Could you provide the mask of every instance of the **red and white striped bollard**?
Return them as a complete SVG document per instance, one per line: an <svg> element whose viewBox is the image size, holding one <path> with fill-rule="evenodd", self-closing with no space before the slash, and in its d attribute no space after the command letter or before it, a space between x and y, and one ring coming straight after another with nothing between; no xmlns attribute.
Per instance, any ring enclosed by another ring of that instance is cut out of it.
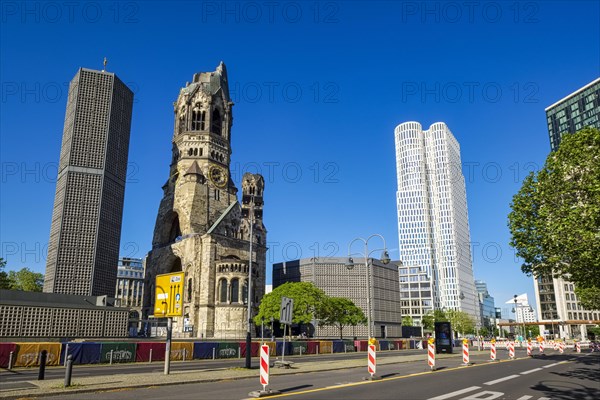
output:
<svg viewBox="0 0 600 400"><path fill-rule="evenodd" d="M575 348L577 353L581 353L581 350L580 343L578 342L575 343Z"/></svg>
<svg viewBox="0 0 600 400"><path fill-rule="evenodd" d="M544 353L544 343L545 342L541 341L539 343L539 351L540 355L543 355Z"/></svg>
<svg viewBox="0 0 600 400"><path fill-rule="evenodd" d="M533 349L533 345L531 340L529 340L527 344L527 356L532 357L533 355L532 353Z"/></svg>
<svg viewBox="0 0 600 400"><path fill-rule="evenodd" d="M431 338L428 341L428 364L432 372L435 370L435 347L434 340L435 339Z"/></svg>
<svg viewBox="0 0 600 400"><path fill-rule="evenodd" d="M376 346L374 345L369 345L368 348L368 371L370 375L370 379L374 379L374 376L376 372Z"/></svg>
<svg viewBox="0 0 600 400"><path fill-rule="evenodd" d="M266 387L269 383L269 345L261 345L260 360L260 382L263 387L263 391L266 391ZM249 351L249 349L246 350Z"/></svg>
<svg viewBox="0 0 600 400"><path fill-rule="evenodd" d="M492 340L490 343L490 361L496 361L496 344L495 340Z"/></svg>
<svg viewBox="0 0 600 400"><path fill-rule="evenodd" d="M468 341L469 340L465 339L463 341L462 351L463 357L463 361L462 365L465 366L471 365L470 364L469 359L470 359L469 354L469 346Z"/></svg>
<svg viewBox="0 0 600 400"><path fill-rule="evenodd" d="M515 357L515 352L514 341L513 343L512 341L508 343L509 358L512 359L516 358Z"/></svg>

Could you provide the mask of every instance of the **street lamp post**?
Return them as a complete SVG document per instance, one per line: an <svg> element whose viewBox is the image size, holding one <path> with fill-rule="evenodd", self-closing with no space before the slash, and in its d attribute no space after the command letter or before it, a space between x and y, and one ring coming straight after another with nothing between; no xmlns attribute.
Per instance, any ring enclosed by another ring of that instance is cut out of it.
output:
<svg viewBox="0 0 600 400"><path fill-rule="evenodd" d="M354 261L351 256L354 254L364 256L365 274L367 289L367 310L368 338L371 339L372 335L372 321L371 298L372 285L371 284L371 274L369 268L369 257L374 251L382 250L381 259L380 259L383 264L388 264L390 260L384 237L379 234L374 234L365 239L358 237L351 241L348 247L348 260L346 264L347 268L351 269L354 265ZM368 242L374 237L380 237L384 245L383 249L376 249L369 253L368 246ZM357 241L361 241L364 245L364 253L351 253L352 244Z"/></svg>
<svg viewBox="0 0 600 400"><path fill-rule="evenodd" d="M250 198L250 210L249 249L248 285L247 286L247 322L246 347L245 368L250 369L251 367L251 335L252 313L251 314L252 306L252 265L253 243L254 208L254 197L253 194Z"/></svg>
<svg viewBox="0 0 600 400"><path fill-rule="evenodd" d="M513 297L514 302L515 306L514 310L515 316L515 323L518 324L519 320L518 322L517 304L517 297L519 297L515 294ZM515 336L517 336L518 329L518 325L515 325ZM515 338L516 340L516 337Z"/></svg>

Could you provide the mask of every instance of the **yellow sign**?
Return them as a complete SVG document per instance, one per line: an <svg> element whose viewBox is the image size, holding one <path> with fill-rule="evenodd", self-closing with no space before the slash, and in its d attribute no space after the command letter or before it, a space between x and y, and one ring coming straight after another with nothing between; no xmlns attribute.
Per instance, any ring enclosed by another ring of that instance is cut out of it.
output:
<svg viewBox="0 0 600 400"><path fill-rule="evenodd" d="M184 276L184 272L178 272L176 273L164 274L156 276L154 312L154 317L168 317L183 316L183 310Z"/></svg>

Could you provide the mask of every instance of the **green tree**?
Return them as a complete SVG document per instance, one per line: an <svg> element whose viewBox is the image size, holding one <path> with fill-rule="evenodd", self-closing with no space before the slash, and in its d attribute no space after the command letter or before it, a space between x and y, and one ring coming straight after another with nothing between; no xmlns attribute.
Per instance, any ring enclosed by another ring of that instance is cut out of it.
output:
<svg viewBox="0 0 600 400"><path fill-rule="evenodd" d="M449 310L445 312L447 317L450 323L453 330L463 334L473 333L475 324L473 318L468 314L462 311L454 310Z"/></svg>
<svg viewBox="0 0 600 400"><path fill-rule="evenodd" d="M261 301L258 314L253 319L256 325L260 325L262 321L268 321L272 318L279 321L280 315L281 298L284 297L292 298L294 302L292 323L303 324L309 323L315 319L322 318L325 307L327 297L323 291L312 284L308 282L289 282L275 288L272 292L265 295Z"/></svg>
<svg viewBox="0 0 600 400"><path fill-rule="evenodd" d="M412 317L410 316L406 316L402 317L402 325L405 326L414 326L414 322Z"/></svg>
<svg viewBox="0 0 600 400"><path fill-rule="evenodd" d="M10 289L10 282L8 278L8 274L4 271L4 269L6 265L6 261L2 258L0 258L0 289Z"/></svg>
<svg viewBox="0 0 600 400"><path fill-rule="evenodd" d="M322 317L320 321L320 325L330 325L335 326L339 329L340 339L343 339L343 328L346 326L354 326L367 323L367 319L362 310L358 307L350 300L346 298L336 297L328 297L326 299Z"/></svg>
<svg viewBox="0 0 600 400"><path fill-rule="evenodd" d="M598 228L600 224L600 129L586 128L574 134L564 136L558 149L547 157L544 167L538 173L531 173L526 177L520 190L513 198L508 223L511 234L511 245L516 249L516 253L523 261L521 268L525 274L537 276L560 276L574 283L590 308L600 308L600 296L593 296L600 288L600 232Z"/></svg>
<svg viewBox="0 0 600 400"><path fill-rule="evenodd" d="M600 288L596 287L592 287L584 288L577 286L575 290L580 305L589 310L595 310L600 309Z"/></svg>
<svg viewBox="0 0 600 400"><path fill-rule="evenodd" d="M18 271L9 271L8 278L11 290L16 290L36 292L41 292L43 288L44 277L43 274L34 272L25 267Z"/></svg>
<svg viewBox="0 0 600 400"><path fill-rule="evenodd" d="M435 322L447 322L448 320L445 312L441 310L436 310L432 312L431 311L424 315L422 321L424 329L428 330L433 331L435 326L434 325Z"/></svg>

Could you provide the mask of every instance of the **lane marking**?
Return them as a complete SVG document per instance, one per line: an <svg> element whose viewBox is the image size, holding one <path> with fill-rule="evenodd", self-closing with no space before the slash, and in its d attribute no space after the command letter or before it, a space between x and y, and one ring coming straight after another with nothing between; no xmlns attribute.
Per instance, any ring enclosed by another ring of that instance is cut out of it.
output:
<svg viewBox="0 0 600 400"><path fill-rule="evenodd" d="M561 364L558 362L556 363L555 363L543 366L542 368L548 368Z"/></svg>
<svg viewBox="0 0 600 400"><path fill-rule="evenodd" d="M451 367L442 369L435 371L431 371L419 372L406 375L398 376L372 381L365 381L343 384L343 385L318 388L301 391L283 393L278 395L268 396L271 398L275 398L290 397L310 393L326 391L367 384L375 384L424 375L429 375L449 372L459 370L464 370L464 367L461 366L457 367ZM498 365L498 363L484 363L480 364L475 364L471 366L471 368L492 366L494 365ZM530 359L528 356L523 358L518 358L514 360L499 360L499 362L510 362Z"/></svg>
<svg viewBox="0 0 600 400"><path fill-rule="evenodd" d="M435 397L428 399L429 400L442 400L446 399L463 394L482 388L478 386L473 386L464 389L449 393Z"/></svg>
<svg viewBox="0 0 600 400"><path fill-rule="evenodd" d="M525 396L522 396L516 400L527 400L533 397L534 396L527 395L523 395Z"/></svg>
<svg viewBox="0 0 600 400"><path fill-rule="evenodd" d="M491 381L483 383L486 385L491 385L519 377L521 375L512 375L508 376Z"/></svg>
<svg viewBox="0 0 600 400"><path fill-rule="evenodd" d="M542 368L537 368L530 370L519 373L522 375L525 375L531 373L543 370Z"/></svg>

